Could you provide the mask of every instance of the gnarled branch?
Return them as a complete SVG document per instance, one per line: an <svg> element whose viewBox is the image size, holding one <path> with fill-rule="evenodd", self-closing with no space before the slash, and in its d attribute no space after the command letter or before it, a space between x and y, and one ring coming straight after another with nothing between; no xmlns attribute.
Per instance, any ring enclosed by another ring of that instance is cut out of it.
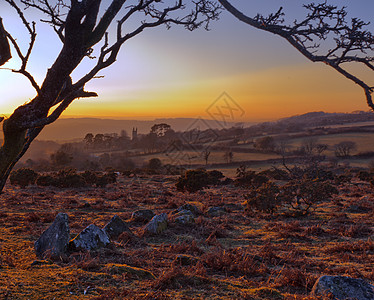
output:
<svg viewBox="0 0 374 300"><path fill-rule="evenodd" d="M23 53L16 40L10 33L5 31L6 36L11 42L17 53L17 54L21 61L21 66L18 70L12 69L13 72L19 73L24 75L30 82L33 87L38 94L40 92L40 88L34 78L26 69L27 65L35 43L36 37L36 26L34 22L30 25L19 6L12 0L6 0L16 11L22 21L30 36L30 40L28 48L25 55Z"/></svg>
<svg viewBox="0 0 374 300"><path fill-rule="evenodd" d="M343 64L352 63L359 63L370 70L374 72L374 58L373 54L374 48L374 35L364 28L369 24L357 18L347 21L347 12L345 7L338 9L337 6L327 4L326 2L319 4L312 3L304 6L308 11L307 16L301 21L295 21L290 25L284 25L283 10L281 7L276 13L266 17L259 14L252 18L244 14L237 9L227 0L218 0L224 8L239 20L253 27L275 34L284 38L295 48L307 58L313 62L322 62L328 65L344 76L358 85L364 90L366 99L368 106L374 110L374 105L372 97L374 88L354 74L343 67ZM335 43L334 47L325 51L319 42L331 40Z"/></svg>

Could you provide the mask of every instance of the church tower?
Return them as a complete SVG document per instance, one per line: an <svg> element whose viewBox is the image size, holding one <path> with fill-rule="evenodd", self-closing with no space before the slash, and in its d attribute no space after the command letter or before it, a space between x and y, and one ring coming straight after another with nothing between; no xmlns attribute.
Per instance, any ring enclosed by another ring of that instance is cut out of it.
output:
<svg viewBox="0 0 374 300"><path fill-rule="evenodd" d="M138 135L137 131L138 129L133 127L132 134L132 141L137 141L138 139Z"/></svg>

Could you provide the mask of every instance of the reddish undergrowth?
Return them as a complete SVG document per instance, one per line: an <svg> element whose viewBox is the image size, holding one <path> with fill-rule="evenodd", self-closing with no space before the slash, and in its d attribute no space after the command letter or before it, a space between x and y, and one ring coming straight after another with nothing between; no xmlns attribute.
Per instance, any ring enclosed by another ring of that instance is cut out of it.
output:
<svg viewBox="0 0 374 300"><path fill-rule="evenodd" d="M7 186L0 199L0 298L9 299L197 299L313 299L309 294L316 279L323 274L346 275L374 281L374 273L371 267L374 263L374 200L372 187L355 179L338 187L341 193L332 200L319 203L309 215L296 217L281 211L274 215L249 212L237 209L244 200L245 192L233 186L214 187L193 194L177 192L173 180L168 178L154 180L150 177L142 183L123 178L117 183L104 188L72 189L41 188L33 186L23 189ZM102 227L116 214L128 221L133 234L124 233L108 247L97 251L73 253L57 262L46 260L37 262L33 249L33 243L54 219L58 212L66 212L69 217L71 232L73 236L92 223ZM170 223L167 230L156 236L142 234L144 224L130 222L131 213L138 209L152 209L156 213L167 212L171 221L173 210L187 202L196 205L203 213L190 226ZM110 271L112 264L141 268L152 273L155 279L145 278L136 273ZM211 206L224 206L227 212L221 216L211 217L205 212Z"/></svg>

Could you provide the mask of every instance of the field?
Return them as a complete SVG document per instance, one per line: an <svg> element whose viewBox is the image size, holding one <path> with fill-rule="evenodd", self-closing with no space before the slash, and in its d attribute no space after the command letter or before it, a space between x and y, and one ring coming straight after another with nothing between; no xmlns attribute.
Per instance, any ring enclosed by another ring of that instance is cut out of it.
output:
<svg viewBox="0 0 374 300"><path fill-rule="evenodd" d="M355 142L357 146L356 150L352 151L352 155L361 152L366 152L374 150L374 133L368 133L362 132L360 133L350 133L334 134L314 136L312 137L317 139L319 143L327 144L330 148L326 151L326 155L334 156L334 150L333 146L343 141L351 141ZM297 147L302 146L303 141L308 138L301 138L297 139L293 139L289 140L291 147Z"/></svg>
<svg viewBox="0 0 374 300"><path fill-rule="evenodd" d="M338 186L339 194L331 200L319 203L309 215L298 217L292 216L283 208L273 215L252 211L244 212L242 204L247 190L230 185L214 187L192 194L178 192L175 187L175 177L153 176L135 179L119 178L119 182L105 188L58 189L32 186L22 189L7 185L0 197L1 216L0 263L0 299L271 299L315 299L309 295L312 287L318 277L325 274L348 275L374 282L374 240L374 204L373 189L370 185L355 178L351 182ZM89 252L75 252L59 261L41 260L34 255L33 244L44 230L50 225L58 212L65 212L69 216L71 235L75 235L92 223L102 227L116 214L128 223L133 234L124 234L105 248ZM150 235L144 232L144 224L130 220L133 211L144 208L151 209L157 214L165 212L169 218L168 228L162 234ZM194 204L202 211L193 224L180 225L174 222L173 210L186 203ZM212 216L207 212L209 208L218 206L226 210L219 216ZM144 269L143 273L134 268Z"/></svg>
<svg viewBox="0 0 374 300"><path fill-rule="evenodd" d="M175 164L175 162L188 165L190 164L197 165L205 165L205 161L200 153L202 152L186 151L176 153L176 152L166 154L162 153L158 154L141 156L142 160L146 162L153 158L159 158L163 164ZM232 162L251 161L264 161L264 160L280 158L280 156L276 154L258 153L244 153L234 152L233 158ZM214 151L212 150L208 160L208 164L224 164L228 162L224 157L225 151Z"/></svg>

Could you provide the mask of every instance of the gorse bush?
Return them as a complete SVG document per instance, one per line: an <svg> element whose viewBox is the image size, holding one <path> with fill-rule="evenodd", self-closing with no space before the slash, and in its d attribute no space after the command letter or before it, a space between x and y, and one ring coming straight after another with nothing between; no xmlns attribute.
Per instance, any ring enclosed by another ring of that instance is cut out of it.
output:
<svg viewBox="0 0 374 300"><path fill-rule="evenodd" d="M301 214L307 214L310 208L316 205L317 203L331 199L333 195L338 193L338 191L331 183L315 179L310 179L306 177L296 180L291 180L284 185L279 187L274 183L269 181L257 188L252 188L249 193L245 195L246 203L246 210L249 211L254 209L262 212L273 213L281 206L285 207L294 212Z"/></svg>
<svg viewBox="0 0 374 300"><path fill-rule="evenodd" d="M52 174L42 175L39 176L36 181L37 185L42 186L53 186L61 188L77 188L81 187L90 186L104 187L108 184L115 183L117 175L113 172L108 172L103 174L98 172L88 171L79 174L75 169L67 168L69 169L64 169Z"/></svg>
<svg viewBox="0 0 374 300"><path fill-rule="evenodd" d="M75 169L70 168L66 168L59 171L53 176L55 180L54 184L53 185L60 188L74 188L83 187L87 185L86 182L82 176L77 173Z"/></svg>
<svg viewBox="0 0 374 300"><path fill-rule="evenodd" d="M97 181L97 177L98 177L96 172L88 170L87 170L80 174L84 179L85 181L88 185L95 185Z"/></svg>
<svg viewBox="0 0 374 300"><path fill-rule="evenodd" d="M269 179L266 175L257 173L256 172L251 170L247 171L245 166L240 166L237 170L236 174L235 185L242 187L251 188L258 188L264 184L265 183L269 181Z"/></svg>
<svg viewBox="0 0 374 300"><path fill-rule="evenodd" d="M248 211L252 209L255 209L262 212L274 213L277 208L282 204L281 199L280 190L276 184L272 182L267 182L257 188L252 190L249 194L245 196L246 202L246 210Z"/></svg>
<svg viewBox="0 0 374 300"><path fill-rule="evenodd" d="M108 184L115 183L117 179L117 176L115 172L111 171L107 172L103 174L99 172L88 171L84 171L81 175L84 179L88 185L94 186L95 185L98 187L104 187Z"/></svg>
<svg viewBox="0 0 374 300"><path fill-rule="evenodd" d="M109 184L115 183L117 180L117 174L114 172L107 172L103 174L98 174L97 177L96 186L100 187L104 187Z"/></svg>
<svg viewBox="0 0 374 300"><path fill-rule="evenodd" d="M363 181L369 182L373 179L374 175L372 172L364 171L361 170L357 175L358 178Z"/></svg>
<svg viewBox="0 0 374 300"><path fill-rule="evenodd" d="M322 201L329 200L333 195L338 193L338 190L331 184L327 182L316 179L304 178L300 180L292 180L282 187L282 197L283 201L293 209L304 214L306 214L311 207L316 204Z"/></svg>
<svg viewBox="0 0 374 300"><path fill-rule="evenodd" d="M338 185L350 182L352 180L353 176L353 175L350 170L345 170L344 173L337 175L334 179L336 184Z"/></svg>
<svg viewBox="0 0 374 300"><path fill-rule="evenodd" d="M223 173L217 170L211 170L213 171L208 171L208 176L209 184L212 185L219 185L221 183L221 179L225 178L224 177Z"/></svg>
<svg viewBox="0 0 374 300"><path fill-rule="evenodd" d="M186 171L184 175L180 176L176 184L177 190L182 191L195 192L211 185L217 185L221 183L221 179L225 176L219 171L215 170L211 171L207 171L203 169L198 169L196 170L190 170Z"/></svg>
<svg viewBox="0 0 374 300"><path fill-rule="evenodd" d="M320 180L332 180L335 178L333 172L325 167L321 166L318 164L308 164L304 166L295 166L289 170L290 175L289 177L294 179L301 178L307 178L311 180L317 179Z"/></svg>
<svg viewBox="0 0 374 300"><path fill-rule="evenodd" d="M160 170L162 167L162 163L160 159L156 158L153 158L149 160L148 164L148 168L152 170Z"/></svg>
<svg viewBox="0 0 374 300"><path fill-rule="evenodd" d="M39 186L57 186L56 179L56 178L50 175L39 175L37 179L36 180L36 184Z"/></svg>
<svg viewBox="0 0 374 300"><path fill-rule="evenodd" d="M9 178L12 185L17 185L23 188L24 188L29 185L35 183L35 181L38 175L34 170L27 168L23 168L16 170L12 171Z"/></svg>

